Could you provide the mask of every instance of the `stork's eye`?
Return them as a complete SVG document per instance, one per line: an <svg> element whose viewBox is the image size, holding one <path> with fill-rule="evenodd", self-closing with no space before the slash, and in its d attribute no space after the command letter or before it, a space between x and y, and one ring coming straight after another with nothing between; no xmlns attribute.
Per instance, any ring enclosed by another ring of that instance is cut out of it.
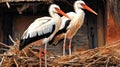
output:
<svg viewBox="0 0 120 67"><path fill-rule="evenodd" d="M59 8L54 8L57 10L59 10Z"/></svg>
<svg viewBox="0 0 120 67"><path fill-rule="evenodd" d="M80 3L83 7L85 4L81 3Z"/></svg>

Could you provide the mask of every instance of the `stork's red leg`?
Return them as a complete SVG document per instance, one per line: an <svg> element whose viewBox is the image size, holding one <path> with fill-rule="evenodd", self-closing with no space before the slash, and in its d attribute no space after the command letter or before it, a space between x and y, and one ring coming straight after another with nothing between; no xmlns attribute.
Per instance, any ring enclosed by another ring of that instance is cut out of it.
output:
<svg viewBox="0 0 120 67"><path fill-rule="evenodd" d="M72 39L70 39L69 44L69 55L71 55L71 48L72 44L70 43L72 43Z"/></svg>
<svg viewBox="0 0 120 67"><path fill-rule="evenodd" d="M66 44L66 34L64 38L63 49L63 56L65 56L65 52Z"/></svg>
<svg viewBox="0 0 120 67"><path fill-rule="evenodd" d="M39 57L40 59L40 67L42 67L42 47L40 47Z"/></svg>
<svg viewBox="0 0 120 67"><path fill-rule="evenodd" d="M47 44L45 44L44 52L45 56L45 67L47 67Z"/></svg>

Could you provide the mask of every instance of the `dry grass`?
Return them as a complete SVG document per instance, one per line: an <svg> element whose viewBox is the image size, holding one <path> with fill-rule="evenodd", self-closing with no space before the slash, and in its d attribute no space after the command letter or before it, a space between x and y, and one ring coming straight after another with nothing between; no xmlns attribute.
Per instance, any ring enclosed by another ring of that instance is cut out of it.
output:
<svg viewBox="0 0 120 67"><path fill-rule="evenodd" d="M17 42L13 41L13 40L10 36L11 41L15 44L12 46L7 46L7 45L0 42L0 44L5 46L9 48L9 50L7 50L4 54L0 54L1 59L0 66L1 67L24 67L28 66L29 67L38 66L39 65L38 52L36 52L29 48L27 48L21 51L20 52L18 48L19 46L19 40L15 41Z"/></svg>
<svg viewBox="0 0 120 67"><path fill-rule="evenodd" d="M61 57L56 55L52 53L48 53L48 66L51 67L62 67L66 66L73 67L110 67L108 66L119 67L120 65L120 45L119 47L120 43L120 39L119 41L114 42L106 46L100 47L93 49L82 51L78 51L73 53L72 56L61 56ZM39 48L34 48L34 49L30 47L25 49L21 51L18 50L19 42L19 40L14 41L10 36L11 41L15 44L12 46L7 46L6 44L0 43L0 44L5 46L9 48L10 49L3 54L0 54L1 59L0 66L1 67L34 67L39 66L39 59L38 55L39 51ZM44 65L44 58L41 60L43 60L42 65ZM52 55L52 57L49 56Z"/></svg>
<svg viewBox="0 0 120 67"><path fill-rule="evenodd" d="M53 66L58 66L63 67L63 66L78 67L107 67L111 66L115 67L119 67L120 63L119 60L120 62L120 40L118 41L117 41L106 46L100 47L97 48L84 51L80 51L76 52L73 54L71 55L73 56L68 56L57 58L59 59L54 60L54 64L50 65Z"/></svg>

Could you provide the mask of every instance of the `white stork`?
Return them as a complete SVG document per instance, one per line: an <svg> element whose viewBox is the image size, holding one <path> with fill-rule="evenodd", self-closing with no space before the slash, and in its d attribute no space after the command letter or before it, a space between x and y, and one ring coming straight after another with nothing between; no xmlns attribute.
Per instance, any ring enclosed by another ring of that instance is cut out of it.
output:
<svg viewBox="0 0 120 67"><path fill-rule="evenodd" d="M58 14L58 13L61 14L66 17L69 18L69 16L68 16L62 11L58 5L54 4L52 4L49 9L49 12L51 17L47 17L37 18L28 28L23 34L21 38L20 43L19 50L21 50L27 46L29 43L29 45L34 42L39 42L40 44L40 46L44 44L45 44L44 52L45 56L45 67L47 67L47 58L46 54L47 50L47 44L53 37L59 29L59 28L61 24L61 18ZM40 49L40 67L41 65L41 59L42 61L41 53L42 55L41 50L41 46Z"/></svg>
<svg viewBox="0 0 120 67"><path fill-rule="evenodd" d="M49 43L51 44L51 43L55 45L62 39L64 39L63 48L63 57L65 54L65 50L66 42L66 38L70 40L69 43L69 55L71 55L71 47L72 43L71 45L72 39L75 35L77 32L80 27L81 29L82 24L83 25L85 13L84 12L82 9L85 9L89 11L90 12L95 13L93 14L97 15L97 13L87 6L84 1L80 0L76 1L75 0L74 7L75 12L68 12L67 15L72 19L70 20L64 16L62 18L62 23L59 29L59 30L54 37Z"/></svg>

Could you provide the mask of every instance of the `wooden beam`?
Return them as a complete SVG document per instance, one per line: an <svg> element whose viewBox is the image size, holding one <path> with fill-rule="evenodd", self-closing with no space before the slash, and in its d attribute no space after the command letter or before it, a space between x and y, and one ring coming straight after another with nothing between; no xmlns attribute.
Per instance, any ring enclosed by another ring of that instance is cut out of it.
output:
<svg viewBox="0 0 120 67"><path fill-rule="evenodd" d="M105 45L105 19L104 21L105 17L104 19L104 12L103 14L104 9L100 9L99 7L98 11L97 22L97 32L98 42L98 46L102 46ZM103 8L104 8L104 7L103 6Z"/></svg>
<svg viewBox="0 0 120 67"><path fill-rule="evenodd" d="M13 27L13 22L12 24L13 20L13 15L12 14L8 14L4 12L3 13L5 14L2 14L2 24L3 38L3 43L10 45L12 44L12 43L9 38L9 35L11 35L12 37L13 33L13 29L12 31Z"/></svg>

